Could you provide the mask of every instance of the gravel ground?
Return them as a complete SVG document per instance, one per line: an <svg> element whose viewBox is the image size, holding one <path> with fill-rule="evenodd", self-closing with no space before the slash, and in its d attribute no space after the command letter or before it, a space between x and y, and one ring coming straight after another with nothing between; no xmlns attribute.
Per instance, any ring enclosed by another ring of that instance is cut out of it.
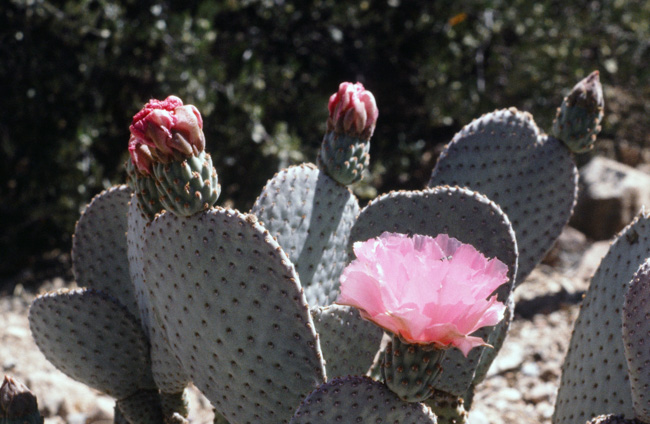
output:
<svg viewBox="0 0 650 424"><path fill-rule="evenodd" d="M583 243L577 249L569 247L556 253L554 267L540 265L522 286L517 289L517 302L516 316L504 345L486 379L478 388L470 415L471 424L503 423L507 424L550 423L563 359L570 340L572 325L578 314L580 300L590 276L607 246L587 246ZM38 397L40 408L47 424L110 423L112 419L114 403L112 399L68 378L53 367L44 357L32 341L27 319L28 307L35 294L21 291L19 286L11 296L0 297L0 365L5 374L9 374L26 383ZM212 414L208 401L194 388L190 389L191 419L192 423L212 423ZM75 284L59 278L42 283L40 292Z"/></svg>

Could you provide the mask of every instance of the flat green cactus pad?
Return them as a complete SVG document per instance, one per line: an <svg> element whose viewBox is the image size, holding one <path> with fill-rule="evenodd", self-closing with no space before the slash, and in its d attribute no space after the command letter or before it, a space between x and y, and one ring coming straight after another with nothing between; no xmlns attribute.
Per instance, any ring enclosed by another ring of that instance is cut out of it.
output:
<svg viewBox="0 0 650 424"><path fill-rule="evenodd" d="M446 187L437 187L422 191L408 191L388 193L375 199L361 211L351 233L350 242L363 241L379 236L386 231L399 233L428 235L434 237L442 233L447 234L465 243L471 244L487 257L491 258L496 257L508 266L510 280L497 291L500 301L507 302L512 292L517 266L517 246L514 233L507 217L498 206L481 194L466 189ZM434 384L436 389L460 396L469 388L481 357L488 348L480 347L472 350L466 359L458 349L452 349L446 354L442 364L444 371L437 378ZM483 328L476 334L482 337L499 337L491 334L492 328ZM499 331L507 331L507 325L497 326Z"/></svg>
<svg viewBox="0 0 650 424"><path fill-rule="evenodd" d="M132 284L130 279L128 257L126 247L127 215L128 206L132 193L128 186L122 185L106 190L94 197L82 214L76 226L73 238L72 255L73 268L76 281L79 286L97 289L115 297L135 316L139 319L138 309Z"/></svg>
<svg viewBox="0 0 650 424"><path fill-rule="evenodd" d="M144 277L143 264L143 253L145 231L149 223L148 219L141 210L134 198L129 205L128 219L127 246L130 276L134 290L140 314L145 330L148 335L151 349L152 372L157 386L163 393L170 394L182 392L189 383L190 379L175 356L170 353L168 341L163 331L155 318Z"/></svg>
<svg viewBox="0 0 650 424"><path fill-rule="evenodd" d="M347 248L349 232L359 211L358 201L349 189L337 183L331 178L311 164L302 164L279 172L266 185L251 211L277 240L292 261L300 277L308 303L312 306L326 306L332 303L338 295L339 279L347 258Z"/></svg>
<svg viewBox="0 0 650 424"><path fill-rule="evenodd" d="M159 424L163 422L163 417L160 396L157 391L147 390L149 391L139 391L125 399L116 401L116 408L120 410L122 417L131 424Z"/></svg>
<svg viewBox="0 0 650 424"><path fill-rule="evenodd" d="M635 275L625 296L622 314L624 350L628 366L628 373L630 381L633 405L635 412L635 417L642 422L650 423L650 348L647 344L650 340L650 259L643 263Z"/></svg>
<svg viewBox="0 0 650 424"><path fill-rule="evenodd" d="M325 380L325 371L318 340L298 276L283 250L253 215L245 215L233 210L216 208L188 217L180 217L166 212L151 223L145 241L144 273L151 301L169 340L172 352L178 357L194 383L228 421L234 424L251 422L282 423L288 422L298 404L308 393Z"/></svg>
<svg viewBox="0 0 650 424"><path fill-rule="evenodd" d="M367 377L349 376L332 380L313 391L299 406L290 424L319 424L344 423L368 423L435 424L438 420L428 407L421 403L410 403L402 401L383 384Z"/></svg>
<svg viewBox="0 0 650 424"><path fill-rule="evenodd" d="M622 311L625 294L638 267L650 254L650 215L642 211L616 238L594 275L581 307L580 313L576 321L568 351L562 369L562 375L553 420L553 424L581 424L595 416L602 414L621 414L629 418L634 417L634 412L622 337Z"/></svg>
<svg viewBox="0 0 650 424"><path fill-rule="evenodd" d="M139 389L154 389L155 385L152 378L147 339L135 317L122 305L110 295L91 289L79 289L71 290L63 289L39 296L32 304L29 314L30 326L34 340L47 359L68 376L118 399L123 399L133 394Z"/></svg>
<svg viewBox="0 0 650 424"><path fill-rule="evenodd" d="M341 305L330 305L332 306L312 308L311 313L319 335L322 352L325 359L328 378L350 375L365 375L371 366L381 343L383 332L378 326L366 320L362 319L357 309Z"/></svg>
<svg viewBox="0 0 650 424"><path fill-rule="evenodd" d="M442 153L434 169L429 183L430 187L444 185L467 187L482 193L499 205L508 216L516 235L519 254L519 266L516 281L520 285L549 250L570 218L577 196L578 173L569 151L560 140L541 134L530 114L513 109L495 111L485 115L466 126L455 136Z"/></svg>

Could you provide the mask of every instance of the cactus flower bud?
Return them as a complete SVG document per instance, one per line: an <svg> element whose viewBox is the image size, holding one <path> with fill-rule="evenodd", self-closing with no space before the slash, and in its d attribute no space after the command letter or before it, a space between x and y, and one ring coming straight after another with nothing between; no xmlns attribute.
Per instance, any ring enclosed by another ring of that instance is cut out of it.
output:
<svg viewBox="0 0 650 424"><path fill-rule="evenodd" d="M142 174L151 175L152 171L153 157L150 148L138 138L132 135L129 141L128 150L133 164L136 170Z"/></svg>
<svg viewBox="0 0 650 424"><path fill-rule="evenodd" d="M346 185L354 183L362 179L363 171L369 166L369 153L370 145L369 141L374 131L378 115L378 111L375 101L374 96L359 83L353 84L348 82L340 83L339 90L330 97L328 106L329 112L327 123L327 131L322 142L318 157L318 166L332 178L341 184Z"/></svg>
<svg viewBox="0 0 650 424"><path fill-rule="evenodd" d="M444 234L433 237L415 235L411 238L403 234L384 233L380 237L354 244L354 251L357 258L345 269L341 277L341 291L337 303L359 308L362 316L394 334L405 343L424 345L437 348L458 347L466 357L471 348L488 345L483 339L469 335L480 328L497 324L504 317L505 305L498 301L493 292L508 280L507 266L497 259L488 260L472 246L461 242Z"/></svg>
<svg viewBox="0 0 650 424"><path fill-rule="evenodd" d="M23 422L28 423L42 423L42 418L38 410L37 400L33 393L22 383L6 375L1 387L0 385L0 418L15 419L19 419Z"/></svg>
<svg viewBox="0 0 650 424"><path fill-rule="evenodd" d="M205 148L205 138L202 130L203 122L199 111L192 105L184 105L178 97L170 96L163 101L153 99L148 102L141 111L134 116L130 131L135 140L133 143L135 146L144 145L149 148L151 157L157 162L168 163L174 160L180 160L203 152ZM139 168L132 155L133 164Z"/></svg>
<svg viewBox="0 0 650 424"><path fill-rule="evenodd" d="M333 131L346 134L364 140L368 140L373 134L378 116L378 111L373 94L369 91L365 90L361 83L351 84L353 83L345 82L340 84L338 92L333 94L330 98L328 106L329 112L329 118L327 124L328 128L328 132Z"/></svg>
<svg viewBox="0 0 650 424"><path fill-rule="evenodd" d="M598 71L595 71L575 85L558 110L553 125L553 132L556 137L564 142L573 152L582 153L592 149L597 135L601 130L600 123L604 115L604 97Z"/></svg>

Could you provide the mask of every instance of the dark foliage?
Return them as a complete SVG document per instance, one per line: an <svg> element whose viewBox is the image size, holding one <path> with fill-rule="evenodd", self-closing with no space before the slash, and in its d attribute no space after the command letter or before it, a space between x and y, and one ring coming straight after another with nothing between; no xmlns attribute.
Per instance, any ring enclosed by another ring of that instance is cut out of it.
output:
<svg viewBox="0 0 650 424"><path fill-rule="evenodd" d="M267 179L282 166L301 161L313 161L324 129L327 100L341 81L361 81L376 95L380 116L371 151L373 178L356 189L365 198L390 189L422 187L435 161L437 144L447 141L459 127L493 108L513 106L533 112L542 128L549 128L556 107L573 84L593 69L601 69L604 84L644 97L650 86L647 73L650 8L646 2L594 1L470 1L402 2L398 0L346 2L331 0L211 0L142 2L135 0L9 0L0 5L0 122L0 276L16 272L47 251L69 248L71 233L81 207L104 187L123 181L130 117L150 98L163 98L173 93L202 110L208 144L223 187L222 201L247 211ZM610 114L604 130L610 134L621 129L624 121L616 113ZM644 101L632 101L630 107L648 108ZM645 131L629 132L645 138Z"/></svg>

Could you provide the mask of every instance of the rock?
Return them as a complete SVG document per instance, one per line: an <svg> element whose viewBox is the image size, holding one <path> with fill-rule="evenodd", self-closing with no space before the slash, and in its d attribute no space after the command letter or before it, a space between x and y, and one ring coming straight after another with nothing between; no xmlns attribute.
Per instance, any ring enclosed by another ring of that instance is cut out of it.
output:
<svg viewBox="0 0 650 424"><path fill-rule="evenodd" d="M524 361L524 353L523 349L520 345L507 343L509 344L504 344L501 350L495 359L487 374L488 377L506 372L506 371L518 369Z"/></svg>
<svg viewBox="0 0 650 424"><path fill-rule="evenodd" d="M570 226L565 226L560 235L543 260L542 263L553 267L563 269L573 266L580 258L582 254L587 248L589 244L586 236L578 230Z"/></svg>
<svg viewBox="0 0 650 424"><path fill-rule="evenodd" d="M577 204L570 225L581 231L588 237L595 240L610 239L630 222L639 211L644 204L650 207L650 175L628 166L603 157L594 157L590 162L580 169L580 192Z"/></svg>

